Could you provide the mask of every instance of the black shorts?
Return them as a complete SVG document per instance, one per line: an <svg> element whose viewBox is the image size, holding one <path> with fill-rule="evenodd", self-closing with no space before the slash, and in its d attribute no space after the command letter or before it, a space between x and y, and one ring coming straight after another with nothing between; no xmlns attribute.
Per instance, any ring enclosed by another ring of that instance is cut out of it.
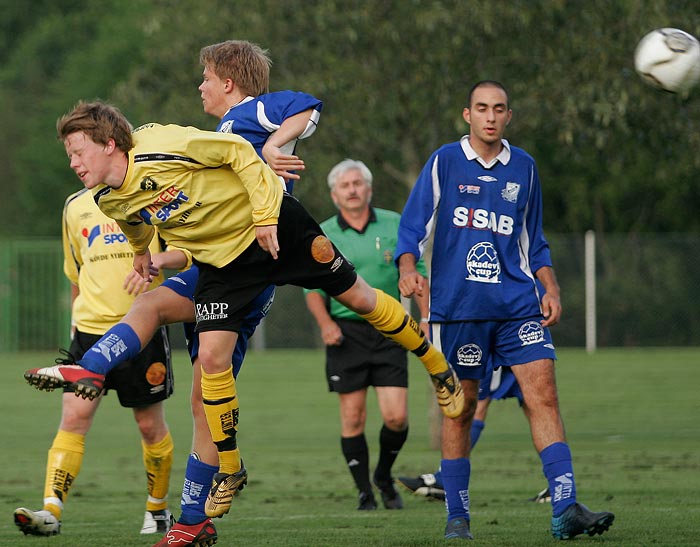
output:
<svg viewBox="0 0 700 547"><path fill-rule="evenodd" d="M244 318L251 310L251 303L269 285L294 285L310 289L321 289L331 296L340 294L351 288L357 278L354 267L326 237L318 224L294 197L285 194L282 201L277 234L280 250L276 260L255 241L239 256L226 266L219 268L197 262L200 272L195 292L197 331L239 331Z"/></svg>
<svg viewBox="0 0 700 547"><path fill-rule="evenodd" d="M105 382L105 393L113 388L117 393L121 406L129 408L148 406L166 399L173 393L173 376L170 347L166 327L161 327L156 333L146 347L134 358L119 364L107 374ZM80 359L90 347L100 339L101 335L86 334L76 330L69 351L76 360ZM72 391L70 388L63 391Z"/></svg>
<svg viewBox="0 0 700 547"><path fill-rule="evenodd" d="M334 319L341 328L344 338L340 346L326 346L326 374L330 392L349 393L370 386L383 386L408 387L407 352L400 346L380 333L366 321Z"/></svg>

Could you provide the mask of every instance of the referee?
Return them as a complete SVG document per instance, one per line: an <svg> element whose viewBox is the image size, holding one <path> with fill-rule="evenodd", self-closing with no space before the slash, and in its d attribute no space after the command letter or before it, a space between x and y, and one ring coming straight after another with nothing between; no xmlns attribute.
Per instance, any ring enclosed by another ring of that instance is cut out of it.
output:
<svg viewBox="0 0 700 547"><path fill-rule="evenodd" d="M392 466L408 435L407 391L408 381L407 355L404 349L378 332L359 316L336 301L330 299L321 291L305 291L307 305L319 326L326 349L326 372L329 390L339 394L340 407L342 452L359 492L359 510L375 510L377 506L370 481L369 454L365 433L367 388L374 385L384 424L379 435L380 455L372 478L386 509L401 509L403 504L391 474ZM372 207L372 173L362 161L347 159L334 166L327 177L331 197L339 212L321 224L322 229L348 259L353 262L358 273L371 285L398 299L398 273L394 260L400 214ZM424 319L428 316L428 295L415 298ZM427 319L421 322L421 328L427 329Z"/></svg>

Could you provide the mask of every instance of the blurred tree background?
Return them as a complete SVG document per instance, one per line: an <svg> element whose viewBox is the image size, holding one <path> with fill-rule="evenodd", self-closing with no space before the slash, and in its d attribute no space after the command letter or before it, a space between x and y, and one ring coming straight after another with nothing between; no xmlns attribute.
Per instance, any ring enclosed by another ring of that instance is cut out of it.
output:
<svg viewBox="0 0 700 547"><path fill-rule="evenodd" d="M0 236L59 236L63 197L80 186L55 135L55 120L81 99L103 98L119 106L136 126L146 122L190 124L213 130L218 120L203 114L197 88L202 78L197 56L201 46L229 39L248 39L268 48L273 59L271 89L305 90L325 101L317 134L297 147L308 166L295 192L319 220L333 213L324 185L329 168L347 156L364 160L376 175L375 204L400 211L420 168L435 148L469 131L461 116L468 88L478 79L500 79L509 90L514 116L507 138L537 158L544 189L546 231L559 233L608 232L700 232L700 94L697 90L687 100L646 87L633 71L633 53L638 39L654 27L673 26L700 35L700 13L696 0L489 1L485 0L264 0L244 2L217 0L34 0L28 3L0 0L0 172L6 205Z"/></svg>

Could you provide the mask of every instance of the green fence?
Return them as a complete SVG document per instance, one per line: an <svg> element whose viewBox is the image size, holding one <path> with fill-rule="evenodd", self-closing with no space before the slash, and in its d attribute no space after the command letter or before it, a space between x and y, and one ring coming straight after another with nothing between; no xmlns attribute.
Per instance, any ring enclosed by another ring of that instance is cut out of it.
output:
<svg viewBox="0 0 700 547"><path fill-rule="evenodd" d="M60 239L19 239L0 241L0 351L54 349L67 346L69 339L70 317L70 285L63 273L63 257Z"/></svg>
<svg viewBox="0 0 700 547"><path fill-rule="evenodd" d="M700 234L597 234L595 241L595 269L596 313L594 318L598 347L633 346L700 346ZM60 240L23 240L2 240L0 251L0 351L37 350L55 350L68 344L70 313L70 288L62 270L62 252ZM552 331L558 347L586 347L586 299L584 235L549 234L555 267L562 290L563 319ZM315 324L305 306L301 289L294 287L280 287L269 316L252 341L255 348L320 347L320 339ZM174 347L182 346L181 328L171 329Z"/></svg>

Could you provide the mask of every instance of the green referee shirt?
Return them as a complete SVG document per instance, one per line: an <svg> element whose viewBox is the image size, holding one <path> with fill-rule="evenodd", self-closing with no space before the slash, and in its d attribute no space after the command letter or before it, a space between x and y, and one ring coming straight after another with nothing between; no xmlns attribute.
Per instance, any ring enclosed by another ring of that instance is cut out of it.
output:
<svg viewBox="0 0 700 547"><path fill-rule="evenodd" d="M400 215L396 212L370 207L370 216L367 224L361 232L351 228L340 213L319 224L326 235L354 265L358 274L372 286L397 299L401 298L398 288L398 271L394 263L394 259ZM330 314L332 318L362 320L361 317L333 299L330 299ZM422 260L417 265L418 271L425 276L425 269ZM326 295L320 289L314 291Z"/></svg>

